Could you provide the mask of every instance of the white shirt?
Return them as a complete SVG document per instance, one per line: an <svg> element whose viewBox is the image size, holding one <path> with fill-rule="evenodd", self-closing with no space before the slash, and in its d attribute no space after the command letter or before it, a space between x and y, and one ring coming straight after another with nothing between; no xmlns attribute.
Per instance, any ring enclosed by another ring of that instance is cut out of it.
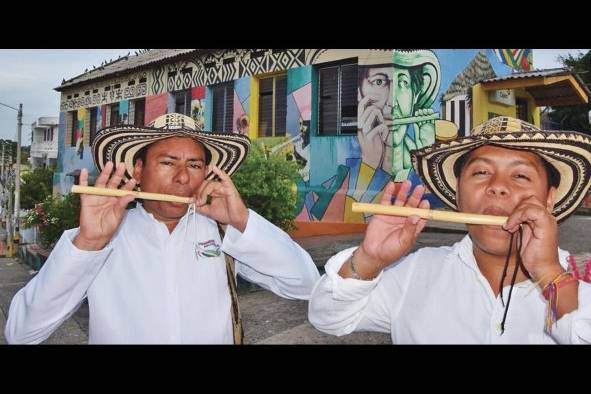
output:
<svg viewBox="0 0 591 394"><path fill-rule="evenodd" d="M222 250L235 258L237 274L283 297L291 299L308 299L319 273L310 256L284 232L251 210L244 234L229 225L222 245L216 223L205 216L188 211L172 232L139 205L129 211L109 244L100 251L81 251L71 243L80 229L66 230L39 273L15 295L11 303L5 333L8 343L40 343L49 337L65 320L71 316L87 296L89 307L89 343L139 343L214 343L233 344L231 312L231 298L227 283L226 266Z"/></svg>
<svg viewBox="0 0 591 394"><path fill-rule="evenodd" d="M309 320L319 330L329 334L340 336L356 331L374 331L391 334L394 344L515 344L591 343L591 285L580 280L578 294L579 309L562 316L553 328L551 337L544 333L546 302L539 287L529 280L515 284L505 324L505 332L500 336L500 325L505 311L500 296L495 297L492 288L479 269L473 254L471 239L468 235L451 247L423 248L387 268L373 280L367 281L341 277L338 272L355 248L349 248L330 258L326 265L326 273L316 285L309 303ZM566 269L568 253L559 249L560 262ZM510 286L503 288L504 300L506 304Z"/></svg>

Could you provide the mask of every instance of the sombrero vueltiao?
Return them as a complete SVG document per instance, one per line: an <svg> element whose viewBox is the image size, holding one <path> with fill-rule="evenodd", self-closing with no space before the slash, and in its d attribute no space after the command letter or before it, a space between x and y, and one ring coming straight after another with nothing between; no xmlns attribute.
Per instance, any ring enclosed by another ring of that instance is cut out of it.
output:
<svg viewBox="0 0 591 394"><path fill-rule="evenodd" d="M233 174L246 158L250 147L250 141L248 137L242 134L209 132L198 130L192 118L178 113L170 113L158 117L144 127L129 125L121 125L104 128L97 133L91 147L95 164L100 172L109 160L116 163L124 162L127 169L123 179L130 179L132 176L134 156L144 147L152 143L171 137L189 137L201 142L211 157L210 163L214 164L229 175ZM206 179L210 179L215 175L212 171L206 175Z"/></svg>
<svg viewBox="0 0 591 394"><path fill-rule="evenodd" d="M465 154L483 145L492 145L512 149L531 151L539 155L555 168L560 176L553 213L559 222L571 215L587 194L591 185L591 138L584 134L572 131L544 131L529 123L509 117L496 117L472 129L471 135L450 141L440 142L411 152L413 166L428 187L446 206L458 211L456 200L457 180L454 170L455 163Z"/></svg>

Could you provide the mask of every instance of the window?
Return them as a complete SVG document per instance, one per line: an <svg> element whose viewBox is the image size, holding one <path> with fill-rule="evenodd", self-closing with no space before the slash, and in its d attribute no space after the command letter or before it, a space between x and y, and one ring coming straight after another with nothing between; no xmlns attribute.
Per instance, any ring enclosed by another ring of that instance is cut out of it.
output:
<svg viewBox="0 0 591 394"><path fill-rule="evenodd" d="M43 141L50 141L50 143L53 139L53 128L49 127L51 128L48 128L44 129L44 137Z"/></svg>
<svg viewBox="0 0 591 394"><path fill-rule="evenodd" d="M77 125L78 120L77 117L77 111L72 111L71 135L70 147L71 146L76 146Z"/></svg>
<svg viewBox="0 0 591 394"><path fill-rule="evenodd" d="M328 135L355 134L357 131L357 110L358 68L356 63L354 64L349 63L323 67L319 69L318 92L318 129L320 135Z"/></svg>
<svg viewBox="0 0 591 394"><path fill-rule="evenodd" d="M190 116L191 98L191 90L185 90L179 91L174 93L175 101L175 110L174 112L186 115L186 116Z"/></svg>
<svg viewBox="0 0 591 394"><path fill-rule="evenodd" d="M212 109L213 107L212 120L213 130L217 132L231 132L233 127L232 123L233 117L233 82L218 84L212 87Z"/></svg>
<svg viewBox="0 0 591 394"><path fill-rule="evenodd" d="M139 99L135 101L134 125L137 126L144 126L145 110L145 99Z"/></svg>
<svg viewBox="0 0 591 394"><path fill-rule="evenodd" d="M119 116L119 103L114 103L116 104L111 104L110 109L110 126L115 126L119 124L120 123Z"/></svg>
<svg viewBox="0 0 591 394"><path fill-rule="evenodd" d="M259 136L286 136L287 97L287 78L285 74L268 78L261 79L259 85Z"/></svg>
<svg viewBox="0 0 591 394"><path fill-rule="evenodd" d="M97 126L97 111L100 110L96 107L90 109L90 122L89 133L90 131L89 138L89 142L92 143L95 137Z"/></svg>
<svg viewBox="0 0 591 394"><path fill-rule="evenodd" d="M521 120L528 122L528 104L526 99L522 98L516 98L516 117Z"/></svg>

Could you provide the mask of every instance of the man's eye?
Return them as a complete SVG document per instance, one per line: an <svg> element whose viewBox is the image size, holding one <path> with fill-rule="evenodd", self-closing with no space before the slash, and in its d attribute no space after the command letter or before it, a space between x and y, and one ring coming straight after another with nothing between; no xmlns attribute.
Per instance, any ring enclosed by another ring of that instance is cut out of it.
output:
<svg viewBox="0 0 591 394"><path fill-rule="evenodd" d="M199 169L203 168L203 165L199 163L197 163L189 165L191 166L191 168L195 169Z"/></svg>
<svg viewBox="0 0 591 394"><path fill-rule="evenodd" d="M527 175L523 174L516 174L515 177L519 179L529 180L527 181L531 180L530 179Z"/></svg>
<svg viewBox="0 0 591 394"><path fill-rule="evenodd" d="M488 173L488 171L484 170L476 170L478 171L474 171L473 174L474 176L481 175L487 175Z"/></svg>
<svg viewBox="0 0 591 394"><path fill-rule="evenodd" d="M161 161L161 164L169 166L173 164L171 161Z"/></svg>
<svg viewBox="0 0 591 394"><path fill-rule="evenodd" d="M406 80L403 80L399 81L399 87L402 88L407 88L408 86L408 82Z"/></svg>

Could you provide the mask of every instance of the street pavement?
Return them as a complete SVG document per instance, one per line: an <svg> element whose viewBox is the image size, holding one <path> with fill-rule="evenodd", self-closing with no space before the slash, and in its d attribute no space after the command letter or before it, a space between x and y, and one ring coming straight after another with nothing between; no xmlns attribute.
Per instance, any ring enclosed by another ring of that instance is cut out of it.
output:
<svg viewBox="0 0 591 394"><path fill-rule="evenodd" d="M296 301L283 299L266 290L239 279L238 292L245 333L245 343L250 344L388 344L392 341L388 334L361 332L339 337L324 334L314 329L307 320L307 301ZM35 274L28 266L13 258L0 258L0 340L0 344L5 344L4 329L11 299ZM591 216L573 215L559 227L560 246L575 255L580 264L591 256L591 246L588 235L591 231ZM325 261L335 253L345 248L358 245L364 234L347 234L345 235L320 236L295 239L299 244L309 252L322 274ZM86 344L88 340L88 306L86 302L43 343L45 344ZM467 231L463 225L446 224L433 222L420 236L413 250L427 246L451 245L461 239Z"/></svg>

